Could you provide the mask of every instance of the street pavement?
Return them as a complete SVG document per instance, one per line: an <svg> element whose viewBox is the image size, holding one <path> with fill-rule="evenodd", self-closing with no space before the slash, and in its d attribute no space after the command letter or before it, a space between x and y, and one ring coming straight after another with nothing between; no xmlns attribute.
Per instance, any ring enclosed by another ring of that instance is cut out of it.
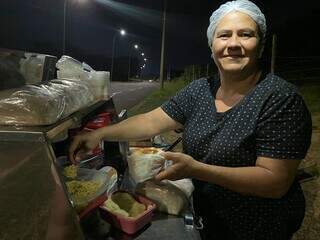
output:
<svg viewBox="0 0 320 240"><path fill-rule="evenodd" d="M122 109L126 109L128 110L139 103L140 102L147 96L155 90L159 88L160 87L159 83L155 82L152 82L145 81L141 82L112 82L110 83L111 87L109 92L111 93L117 112L120 113Z"/></svg>

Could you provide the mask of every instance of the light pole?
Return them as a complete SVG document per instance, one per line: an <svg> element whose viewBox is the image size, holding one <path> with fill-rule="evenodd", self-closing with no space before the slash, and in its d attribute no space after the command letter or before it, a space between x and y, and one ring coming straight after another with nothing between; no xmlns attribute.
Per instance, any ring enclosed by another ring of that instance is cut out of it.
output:
<svg viewBox="0 0 320 240"><path fill-rule="evenodd" d="M62 52L64 56L66 49L66 17L67 13L68 1L71 1L69 0L64 0L63 16L63 41L62 45L63 43ZM85 0L76 0L79 2L83 2Z"/></svg>
<svg viewBox="0 0 320 240"><path fill-rule="evenodd" d="M113 37L112 52L112 59L111 68L110 81L112 81L114 76L113 77L114 73L114 63L115 47L115 43L117 35L117 33L115 33ZM121 36L124 36L126 33L127 32L123 29L119 29L121 30L119 32Z"/></svg>
<svg viewBox="0 0 320 240"><path fill-rule="evenodd" d="M66 13L68 0L65 0L64 3L63 18L63 46L62 51L63 55L65 54L66 40Z"/></svg>
<svg viewBox="0 0 320 240"><path fill-rule="evenodd" d="M128 82L130 80L131 66L131 57L132 49L130 46L129 54L128 69ZM134 46L135 51L136 50L140 47L136 44Z"/></svg>
<svg viewBox="0 0 320 240"><path fill-rule="evenodd" d="M164 86L163 74L164 76L164 57L165 41L166 23L166 12L167 2L168 1L164 0L164 10L163 14L162 31L162 35L161 52L160 69L160 84L162 90Z"/></svg>
<svg viewBox="0 0 320 240"><path fill-rule="evenodd" d="M140 80L142 80L142 74L144 67L145 69L145 64L139 68L141 69L140 73Z"/></svg>

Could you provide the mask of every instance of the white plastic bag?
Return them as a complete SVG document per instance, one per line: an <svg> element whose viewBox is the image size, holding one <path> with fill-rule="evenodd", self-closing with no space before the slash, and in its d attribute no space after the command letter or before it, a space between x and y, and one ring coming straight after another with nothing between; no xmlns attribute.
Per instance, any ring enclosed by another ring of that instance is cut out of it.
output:
<svg viewBox="0 0 320 240"><path fill-rule="evenodd" d="M88 81L88 80L90 76L90 71L87 70L89 65L86 64L84 67L83 64L77 60L69 56L63 55L58 61L56 64L57 69L58 69L57 73L57 77L60 79L71 79Z"/></svg>
<svg viewBox="0 0 320 240"><path fill-rule="evenodd" d="M131 148L130 150L131 154L128 157L128 161L129 173L132 178L135 182L136 183L140 183L152 178L160 172L164 165L165 159L160 154L162 150L155 148L151 147L151 148L147 147L149 148Z"/></svg>
<svg viewBox="0 0 320 240"><path fill-rule="evenodd" d="M191 179L186 178L184 179L177 180L175 181L165 180L162 182L166 182L175 186L178 188L185 194L188 199L190 198L194 190L194 186Z"/></svg>
<svg viewBox="0 0 320 240"><path fill-rule="evenodd" d="M110 73L105 71L91 71L89 75L89 81L88 81L94 94L96 99L103 99L107 98L108 94L108 90L110 89Z"/></svg>
<svg viewBox="0 0 320 240"><path fill-rule="evenodd" d="M147 181L140 184L136 187L136 193L140 194L147 197L155 203L156 203L158 211L174 215L182 215L189 206L190 201L185 192L174 184L171 183L174 181L165 181L159 182ZM187 187L188 190L191 187Z"/></svg>

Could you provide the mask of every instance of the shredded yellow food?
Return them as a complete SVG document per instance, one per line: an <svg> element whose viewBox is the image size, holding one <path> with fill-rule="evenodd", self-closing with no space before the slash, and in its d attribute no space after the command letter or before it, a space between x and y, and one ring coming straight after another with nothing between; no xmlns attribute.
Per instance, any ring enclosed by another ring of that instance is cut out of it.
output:
<svg viewBox="0 0 320 240"><path fill-rule="evenodd" d="M123 215L121 216L130 217L136 217L143 213L146 209L145 205L140 203L133 198L130 194L123 192L119 192L117 193L111 195L111 196L103 205L107 210L113 213Z"/></svg>
<svg viewBox="0 0 320 240"><path fill-rule="evenodd" d="M113 201L109 198L110 199L106 199L108 200L104 202L103 206L110 212L116 214L118 214L125 217L129 217L129 213L126 211L120 208L118 204Z"/></svg>
<svg viewBox="0 0 320 240"><path fill-rule="evenodd" d="M78 170L78 167L75 165L71 165L66 167L65 167L63 171L63 174L68 178L76 178Z"/></svg>
<svg viewBox="0 0 320 240"><path fill-rule="evenodd" d="M77 200L85 198L95 193L100 188L101 184L101 182L97 181L83 181L74 180L70 181L67 181L66 184L69 192L75 201L76 200Z"/></svg>

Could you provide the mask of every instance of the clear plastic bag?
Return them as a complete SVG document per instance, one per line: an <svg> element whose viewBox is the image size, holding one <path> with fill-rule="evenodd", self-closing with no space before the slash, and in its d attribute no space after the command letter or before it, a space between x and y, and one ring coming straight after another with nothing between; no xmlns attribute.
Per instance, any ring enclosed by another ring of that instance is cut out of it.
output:
<svg viewBox="0 0 320 240"><path fill-rule="evenodd" d="M86 82L88 86L94 95L95 99L105 99L108 95L108 90L110 87L110 73L105 71L96 71L90 66L84 62L82 63L75 59L71 57L64 55L59 60L56 65L58 69L57 74L58 78L61 79L81 80Z"/></svg>
<svg viewBox="0 0 320 240"><path fill-rule="evenodd" d="M73 203L73 204L78 212L82 211L88 204L103 194L107 194L108 195L117 190L116 188L117 184L117 173L115 169L109 166L98 170L82 168L78 168L76 178L72 179L68 178L65 178L65 181Z"/></svg>
<svg viewBox="0 0 320 240"><path fill-rule="evenodd" d="M0 92L0 124L4 125L31 126L48 125L52 124L76 111L93 103L94 101L94 97L86 82L71 80L52 80L52 81L44 84L32 85L26 85L20 88L3 91Z"/></svg>
<svg viewBox="0 0 320 240"><path fill-rule="evenodd" d="M83 67L82 68L82 63L75 59L69 56L65 55L64 55L57 61L56 66L59 70L64 70L77 71L81 71Z"/></svg>
<svg viewBox="0 0 320 240"><path fill-rule="evenodd" d="M65 117L80 109L85 107L93 103L95 100L94 96L87 82L83 81L79 81L68 79L59 80L61 79L55 79L57 80L53 80L49 83L48 83L52 90L61 91L63 92L63 96L66 104L66 107L64 111L62 116Z"/></svg>
<svg viewBox="0 0 320 240"><path fill-rule="evenodd" d="M94 94L96 99L102 99L106 98L109 94L108 95L108 91L110 88L110 73L105 71L94 71L94 70L89 73L89 77L88 81L92 91L93 91Z"/></svg>
<svg viewBox="0 0 320 240"><path fill-rule="evenodd" d="M183 191L175 185L170 183L170 181L155 182L151 181L147 181L136 186L136 193L140 194L147 197L151 200L156 203L158 211L174 215L181 215L188 209L189 205L189 199L184 191Z"/></svg>
<svg viewBox="0 0 320 240"><path fill-rule="evenodd" d="M25 126L44 125L52 124L53 123L60 119L64 112L66 107L66 104L63 96L58 92L47 89L45 85L27 85L17 89L13 89L9 91L0 92L0 125L21 125Z"/></svg>
<svg viewBox="0 0 320 240"><path fill-rule="evenodd" d="M194 190L194 186L191 179L186 178L184 179L177 180L175 181L165 180L162 182L168 182L166 183L171 184L178 188L185 194L187 198L191 198L192 194Z"/></svg>
<svg viewBox="0 0 320 240"><path fill-rule="evenodd" d="M83 65L82 63L75 59L69 56L63 55L58 61L56 64L57 70L58 68L57 75L59 79L67 79L84 80L88 80L90 71L86 70L87 69L93 69L87 64Z"/></svg>

